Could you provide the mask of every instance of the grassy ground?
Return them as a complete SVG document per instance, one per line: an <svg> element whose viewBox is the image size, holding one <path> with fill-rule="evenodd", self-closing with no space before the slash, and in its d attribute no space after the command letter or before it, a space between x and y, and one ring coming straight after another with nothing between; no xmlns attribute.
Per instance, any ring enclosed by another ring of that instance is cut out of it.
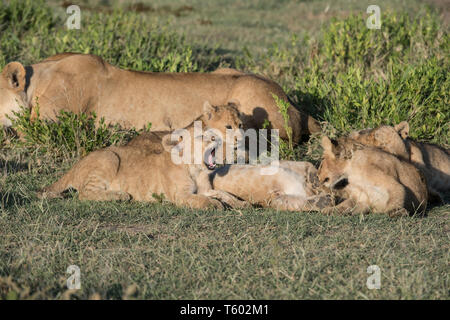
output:
<svg viewBox="0 0 450 320"><path fill-rule="evenodd" d="M93 131L86 119L63 118L59 126L41 123L29 125L25 114L15 125L28 133L26 142L3 143L0 155L0 298L91 298L296 299L449 299L449 204L431 208L427 217L392 219L381 215L348 217L327 217L313 213L293 213L256 209L237 211L194 211L165 204L80 202L74 193L67 200L38 201L34 192L56 180L81 156L93 149L121 141L135 134L105 130ZM13 59L29 64L59 51L95 52L121 67L158 71L210 71L220 65L231 66L267 75L282 84L293 100L327 124L327 133L338 134L354 129L409 119L414 138L449 146L450 100L448 25L444 1L376 1L382 10L383 28L380 32L365 29L365 10L370 1L171 1L148 1L132 6L126 1L82 1L82 30L67 31L63 25L65 17L61 1L49 1L49 5L20 1L0 5L0 68ZM79 265L81 273L81 291L67 291L68 265ZM366 285L368 265L378 265L381 270L381 290L369 290ZM304 145L295 150L285 150L285 156L297 159L308 146ZM122 7L126 12L111 12L109 3ZM312 160L317 159L317 152L306 156Z"/></svg>

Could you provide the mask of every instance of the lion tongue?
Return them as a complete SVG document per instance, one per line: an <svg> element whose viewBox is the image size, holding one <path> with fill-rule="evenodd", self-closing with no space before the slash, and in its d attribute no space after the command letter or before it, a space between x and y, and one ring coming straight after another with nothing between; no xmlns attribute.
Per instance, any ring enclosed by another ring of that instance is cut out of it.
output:
<svg viewBox="0 0 450 320"><path fill-rule="evenodd" d="M209 154L208 159L208 165L210 168L214 168L215 167L214 158L214 152L215 154L214 150Z"/></svg>

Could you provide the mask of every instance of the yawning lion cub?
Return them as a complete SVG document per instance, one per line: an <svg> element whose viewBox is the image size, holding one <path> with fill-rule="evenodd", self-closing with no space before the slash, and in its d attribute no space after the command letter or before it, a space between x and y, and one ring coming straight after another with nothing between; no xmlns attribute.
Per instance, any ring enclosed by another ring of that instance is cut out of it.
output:
<svg viewBox="0 0 450 320"><path fill-rule="evenodd" d="M142 201L155 202L161 194L169 201L178 205L194 208L223 207L216 197L234 207L239 206L239 201L224 192L202 189L200 193L197 178L204 168L215 169L215 156L212 152L221 144L220 137L211 136L206 130L220 123L220 127L215 128L224 136L227 129L238 129L243 125L239 117L239 113L235 106L231 105L212 107L207 104L202 116L196 120L201 122L205 133L199 136L194 136L194 124L186 128L190 135L193 145L197 140L202 146L203 164L175 164L172 160L171 151L179 152L181 156L187 146L185 141L178 141L172 142L170 133L165 135L154 133L146 133L135 138L125 146L118 147L114 146L92 152L80 161L66 174L52 185L46 188L40 193L40 197L49 198L59 197L67 188L75 188L79 193L79 199L86 200L125 200L132 199Z"/></svg>

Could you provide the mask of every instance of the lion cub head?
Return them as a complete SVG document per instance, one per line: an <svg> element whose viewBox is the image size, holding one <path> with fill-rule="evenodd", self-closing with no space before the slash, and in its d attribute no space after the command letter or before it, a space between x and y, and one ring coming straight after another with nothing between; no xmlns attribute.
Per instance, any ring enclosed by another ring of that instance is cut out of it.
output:
<svg viewBox="0 0 450 320"><path fill-rule="evenodd" d="M374 129L368 129L357 131L350 133L349 138L353 139L365 145L379 148L387 152L409 161L410 156L405 140L408 136L409 132L409 127L408 122L404 121L393 127L384 125Z"/></svg>
<svg viewBox="0 0 450 320"><path fill-rule="evenodd" d="M349 165L354 153L358 150L366 149L367 147L355 140L347 137L341 137L336 140L331 140L325 136L322 139L321 143L323 150L323 154L322 161L319 168L318 173L319 182L324 186L331 189L342 189L348 184L347 173L346 174L347 166Z"/></svg>
<svg viewBox="0 0 450 320"><path fill-rule="evenodd" d="M219 106L213 106L207 102L204 105L204 111L202 115L188 127L180 130L176 130L172 133L167 135L162 138L164 148L172 153L178 154L178 157L182 157L184 163L195 164L199 164L200 158L198 149L201 147L203 164L210 170L215 169L217 163L223 163L226 152L226 136L231 129L235 137L239 139L243 125L238 107L235 102Z"/></svg>
<svg viewBox="0 0 450 320"><path fill-rule="evenodd" d="M243 128L242 116L240 112L238 111L239 107L239 102L236 100L234 100L225 105L217 106L212 106L209 102L205 101L203 108L203 114L198 120L202 121L205 128L205 130L210 129L218 130L225 139L226 134L226 130L238 130Z"/></svg>
<svg viewBox="0 0 450 320"><path fill-rule="evenodd" d="M335 140L331 140L325 136L322 139L321 143L323 150L323 157L318 172L318 177L320 184L330 189L338 189L341 187L345 186L347 177L345 171L351 152L352 151L345 148L345 144L341 144Z"/></svg>

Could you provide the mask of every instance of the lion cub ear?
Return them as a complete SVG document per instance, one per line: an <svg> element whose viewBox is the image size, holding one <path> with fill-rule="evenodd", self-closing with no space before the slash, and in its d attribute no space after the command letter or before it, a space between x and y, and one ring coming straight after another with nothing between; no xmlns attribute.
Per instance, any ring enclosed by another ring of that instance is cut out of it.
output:
<svg viewBox="0 0 450 320"><path fill-rule="evenodd" d="M395 126L394 127L394 128L403 139L406 139L409 135L409 126L408 122L404 121L401 122Z"/></svg>
<svg viewBox="0 0 450 320"><path fill-rule="evenodd" d="M324 151L324 156L327 156L333 159L335 159L334 146L332 142L327 136L323 136L321 141L321 145Z"/></svg>
<svg viewBox="0 0 450 320"><path fill-rule="evenodd" d="M11 62L5 66L2 72L2 75L8 83L12 89L18 92L19 91L23 91L25 87L25 77L26 73L25 69L21 63L17 62Z"/></svg>
<svg viewBox="0 0 450 320"><path fill-rule="evenodd" d="M207 117L208 120L212 119L213 113L217 111L217 108L213 106L208 102L210 101L205 101L205 102L203 106L203 115Z"/></svg>

